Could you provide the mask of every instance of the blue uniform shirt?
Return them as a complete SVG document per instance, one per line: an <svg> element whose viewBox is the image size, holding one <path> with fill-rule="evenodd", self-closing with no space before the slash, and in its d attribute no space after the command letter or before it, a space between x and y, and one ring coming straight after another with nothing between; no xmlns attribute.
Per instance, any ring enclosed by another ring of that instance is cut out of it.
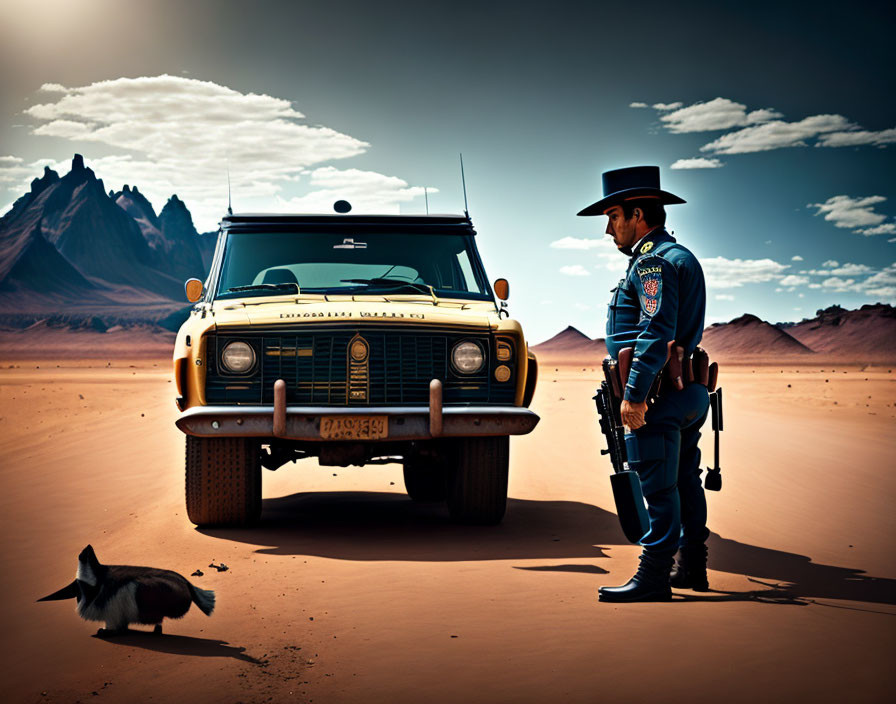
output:
<svg viewBox="0 0 896 704"><path fill-rule="evenodd" d="M697 258L661 227L649 232L634 251L625 277L614 290L608 312L606 343L609 354L616 359L621 348L634 346L634 356L625 392L625 399L636 404L645 400L654 381L666 361L667 343L673 339L690 355L702 338L706 300L704 276Z"/></svg>

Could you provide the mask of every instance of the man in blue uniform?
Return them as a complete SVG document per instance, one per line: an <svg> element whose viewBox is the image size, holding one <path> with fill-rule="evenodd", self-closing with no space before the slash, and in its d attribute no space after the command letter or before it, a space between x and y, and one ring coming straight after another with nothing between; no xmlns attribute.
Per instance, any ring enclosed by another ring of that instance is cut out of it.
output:
<svg viewBox="0 0 896 704"><path fill-rule="evenodd" d="M630 468L638 473L648 506L649 532L641 538L642 552L638 572L624 586L599 588L600 601L625 602L670 600L670 585L706 589L706 504L700 477L699 429L706 417L709 404L707 387L693 382L682 390L666 389L648 405L649 392L666 362L669 341L675 340L689 358L701 339L705 312L705 284L702 270L695 256L665 230L665 206L686 201L659 188L659 167L643 166L607 171L602 176L604 197L577 214L608 216L607 230L619 250L630 257L626 275L614 290L608 313L606 343L610 355L617 359L621 348L634 347L634 355L621 406L622 423L626 426L625 442ZM670 579L675 553L681 548L681 559Z"/></svg>

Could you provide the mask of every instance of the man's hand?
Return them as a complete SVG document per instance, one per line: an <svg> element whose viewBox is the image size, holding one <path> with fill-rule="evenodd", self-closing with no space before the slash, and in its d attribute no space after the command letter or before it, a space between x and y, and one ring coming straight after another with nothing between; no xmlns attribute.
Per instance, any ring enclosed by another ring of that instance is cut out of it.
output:
<svg viewBox="0 0 896 704"><path fill-rule="evenodd" d="M648 406L646 401L639 403L632 403L626 400L622 400L620 411L622 423L633 430L640 428L645 424L645 415Z"/></svg>

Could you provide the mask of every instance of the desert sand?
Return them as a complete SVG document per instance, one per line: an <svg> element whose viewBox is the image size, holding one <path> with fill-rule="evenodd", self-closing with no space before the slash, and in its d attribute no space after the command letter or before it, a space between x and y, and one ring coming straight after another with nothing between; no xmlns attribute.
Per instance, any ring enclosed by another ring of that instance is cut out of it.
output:
<svg viewBox="0 0 896 704"><path fill-rule="evenodd" d="M722 438L723 491L709 494L711 593L677 591L673 603L622 605L597 603L597 586L625 582L635 570L639 548L626 543L617 524L592 396L599 380L599 366L545 358L533 407L543 418L533 434L511 440L510 504L503 524L494 528L455 527L440 504L414 504L404 495L399 465L330 469L308 459L265 474L262 524L252 529L197 529L187 521L183 504L184 437L178 430L167 356L122 359L117 354L26 359L7 351L0 367L0 503L4 576L2 656L6 701L377 702L888 701L896 681L892 665L896 644L896 520L892 509L896 375L890 367L788 362L783 368L727 365L722 371L726 428ZM72 602L34 602L72 580L78 552L90 542L102 563L151 565L180 571L198 586L217 591L218 607L210 619L194 608L181 621L166 621L162 637L140 631L111 641L92 637L99 625L78 619ZM713 451L710 431L703 438L704 464Z"/></svg>

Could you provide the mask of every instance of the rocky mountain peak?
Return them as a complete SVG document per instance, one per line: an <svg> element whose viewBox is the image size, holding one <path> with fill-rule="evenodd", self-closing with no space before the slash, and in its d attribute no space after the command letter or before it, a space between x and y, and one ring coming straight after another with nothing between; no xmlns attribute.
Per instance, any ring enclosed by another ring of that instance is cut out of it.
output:
<svg viewBox="0 0 896 704"><path fill-rule="evenodd" d="M45 190L48 186L52 185L60 180L59 174L48 166L45 166L43 176L33 179L31 183L31 190L35 195Z"/></svg>
<svg viewBox="0 0 896 704"><path fill-rule="evenodd" d="M727 325L744 326L763 322L760 318L752 314L745 314L732 320Z"/></svg>
<svg viewBox="0 0 896 704"><path fill-rule="evenodd" d="M174 194L168 200L159 215L159 219L162 225L163 231L170 228L175 228L187 231L195 235L195 229L191 215L185 204Z"/></svg>
<svg viewBox="0 0 896 704"><path fill-rule="evenodd" d="M89 183L94 185L99 184L102 188L102 192L105 196L105 190L101 180L97 179L94 172L91 168L85 166L83 158L80 154L75 154L72 160L71 171L59 180L71 187L76 187L80 184L85 183Z"/></svg>

